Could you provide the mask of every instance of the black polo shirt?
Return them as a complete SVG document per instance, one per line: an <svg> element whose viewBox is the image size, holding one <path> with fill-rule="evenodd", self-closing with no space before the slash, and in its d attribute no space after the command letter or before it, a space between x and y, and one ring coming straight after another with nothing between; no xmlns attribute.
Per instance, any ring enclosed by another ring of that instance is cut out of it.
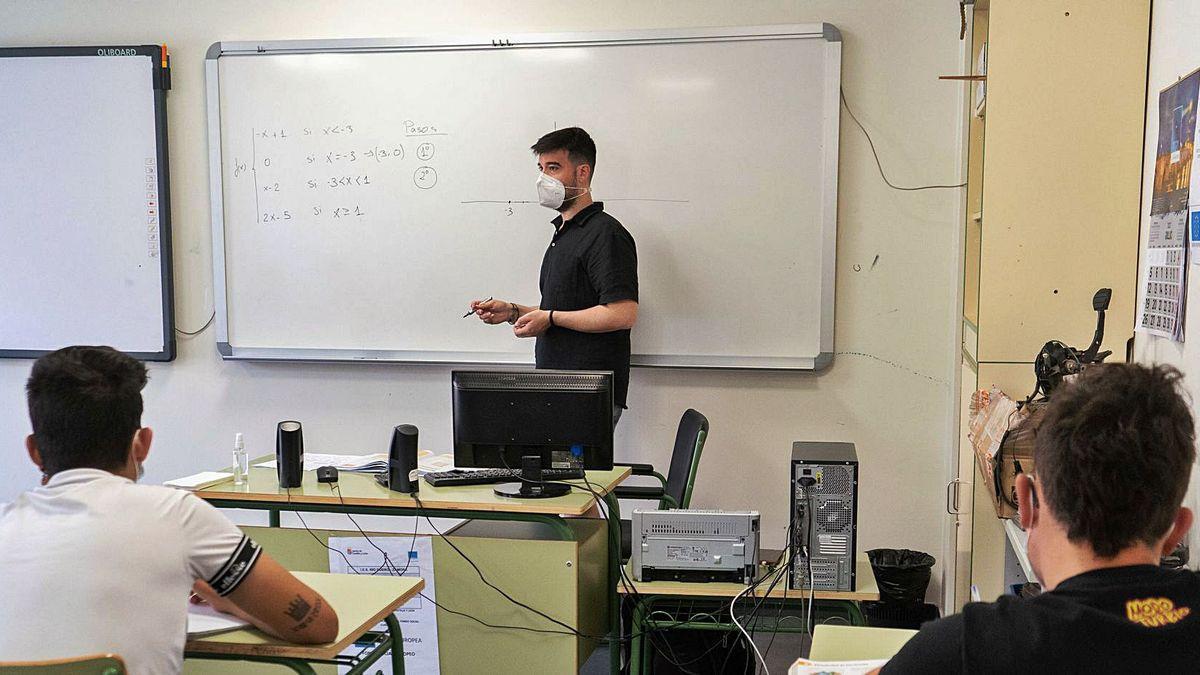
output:
<svg viewBox="0 0 1200 675"><path fill-rule="evenodd" d="M1172 673L1195 672L1200 660L1200 576L1190 570L1170 570L1150 565L1091 570L1061 582L1054 590L1028 599L1004 596L994 603L968 603L961 613L925 625L882 669L882 675L962 673L1011 675L1015 673Z"/></svg>
<svg viewBox="0 0 1200 675"><path fill-rule="evenodd" d="M594 202L564 223L561 216L554 219L555 234L545 253L540 272L541 309L563 311L580 310L624 300L638 301L637 259L635 243L631 235L615 218L603 211L603 202ZM615 378L614 404L625 408L629 379L630 329L603 333L584 333L555 326L537 338L535 352L537 368L581 370L612 370Z"/></svg>

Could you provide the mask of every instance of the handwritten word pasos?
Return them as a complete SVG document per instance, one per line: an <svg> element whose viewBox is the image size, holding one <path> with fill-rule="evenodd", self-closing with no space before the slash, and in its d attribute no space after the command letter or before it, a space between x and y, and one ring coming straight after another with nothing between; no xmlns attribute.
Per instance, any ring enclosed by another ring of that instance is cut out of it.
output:
<svg viewBox="0 0 1200 675"><path fill-rule="evenodd" d="M406 136L433 135L442 135L437 127L431 124L418 124L412 120L405 120L403 123Z"/></svg>

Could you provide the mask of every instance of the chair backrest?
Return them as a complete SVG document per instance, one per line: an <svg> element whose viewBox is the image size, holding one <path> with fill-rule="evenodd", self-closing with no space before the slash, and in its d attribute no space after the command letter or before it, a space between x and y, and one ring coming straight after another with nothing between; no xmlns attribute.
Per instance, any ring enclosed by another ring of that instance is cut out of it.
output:
<svg viewBox="0 0 1200 675"><path fill-rule="evenodd" d="M667 476L666 493L676 500L680 508L688 508L697 469L709 429L709 422L704 415L693 409L688 409L681 418L678 428Z"/></svg>
<svg viewBox="0 0 1200 675"><path fill-rule="evenodd" d="M21 662L0 662L0 675L125 675L126 667L121 657L113 654L94 654L83 656L43 661Z"/></svg>

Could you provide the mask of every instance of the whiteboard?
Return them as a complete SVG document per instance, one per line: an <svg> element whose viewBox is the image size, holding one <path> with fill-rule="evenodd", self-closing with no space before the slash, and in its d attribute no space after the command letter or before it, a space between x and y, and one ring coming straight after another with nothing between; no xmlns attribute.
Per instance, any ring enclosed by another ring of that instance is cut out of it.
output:
<svg viewBox="0 0 1200 675"><path fill-rule="evenodd" d="M218 347L226 358L426 361L453 363L530 363L533 343L463 315L471 299L491 297L537 305L539 264L551 237L553 212L536 205L533 141L551 129L581 125L598 144L592 193L634 236L639 257L640 312L633 334L633 365L748 368L821 368L832 359L840 36L829 24L703 30L512 36L479 39L294 41L214 44L206 60Z"/></svg>
<svg viewBox="0 0 1200 675"><path fill-rule="evenodd" d="M5 156L0 165L0 310L0 356L29 358L73 344L105 344L147 360L169 360L174 358L166 154L165 90L169 85L159 46L115 48L37 48L0 50L0 144Z"/></svg>

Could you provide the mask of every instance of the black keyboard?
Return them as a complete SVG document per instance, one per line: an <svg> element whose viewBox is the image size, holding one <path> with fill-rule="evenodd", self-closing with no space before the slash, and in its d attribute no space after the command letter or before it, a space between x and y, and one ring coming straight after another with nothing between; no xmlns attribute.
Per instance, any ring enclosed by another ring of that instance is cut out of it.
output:
<svg viewBox="0 0 1200 675"><path fill-rule="evenodd" d="M424 474L423 478L428 485L435 487L460 486L490 484L520 481L520 471L505 469L476 469L470 470L454 469L448 471L432 472ZM584 471L577 469L543 469L542 474L543 481L557 481L584 478Z"/></svg>

